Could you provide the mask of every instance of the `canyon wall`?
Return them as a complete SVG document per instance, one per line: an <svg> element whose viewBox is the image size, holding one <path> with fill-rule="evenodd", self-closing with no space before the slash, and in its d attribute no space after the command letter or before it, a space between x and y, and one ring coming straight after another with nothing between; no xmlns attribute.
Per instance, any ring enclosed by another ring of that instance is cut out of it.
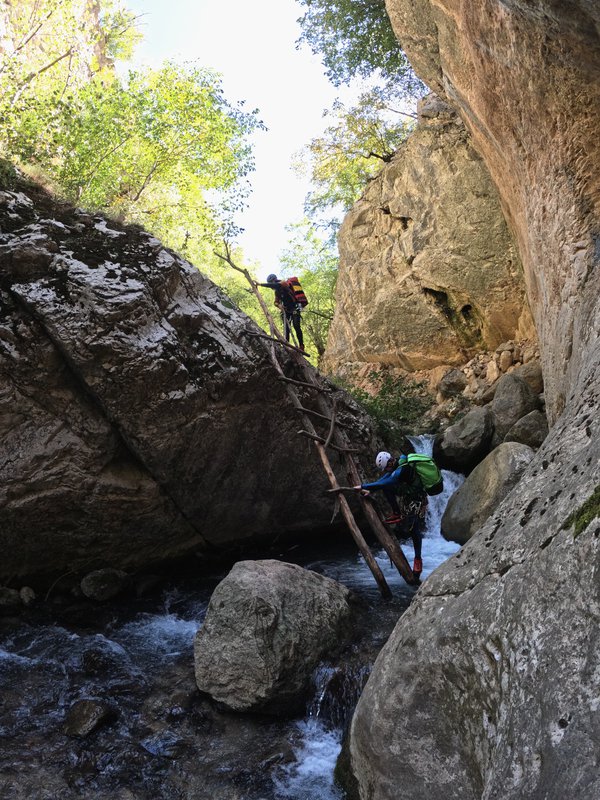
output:
<svg viewBox="0 0 600 800"><path fill-rule="evenodd" d="M396 366L409 371L463 363L480 350L493 350L505 340L532 336L533 326L526 299L521 263L503 215L498 193L479 154L473 148L470 135L455 111L433 94L419 103L417 127L346 216L339 233L340 262L335 312L322 365L327 372L350 379L367 363Z"/></svg>
<svg viewBox="0 0 600 800"><path fill-rule="evenodd" d="M598 766L600 659L600 601L598 577L600 566L600 136L600 8L596 2L423 0L388 0L387 7L397 35L420 76L459 111L493 178L520 252L543 359L547 409L554 426L517 486L462 550L428 578L377 660L353 719L349 743L349 762L362 800L396 800L399 789L414 800L523 800L596 799L600 794Z"/></svg>

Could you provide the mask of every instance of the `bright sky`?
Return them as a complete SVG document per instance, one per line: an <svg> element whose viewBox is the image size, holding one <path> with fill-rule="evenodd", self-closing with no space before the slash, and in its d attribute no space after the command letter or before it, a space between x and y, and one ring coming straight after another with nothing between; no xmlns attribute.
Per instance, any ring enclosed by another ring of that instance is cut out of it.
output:
<svg viewBox="0 0 600 800"><path fill-rule="evenodd" d="M154 66L166 59L180 62L193 60L222 74L226 98L231 102L245 100L247 109L257 108L269 131L257 133L255 148L256 171L251 177L253 189L248 208L238 222L246 230L238 241L243 248L246 259L260 262L260 277L278 269L278 256L288 240L285 225L298 221L303 215L303 201L309 186L291 170L292 155L324 130L323 109L330 106L339 91L328 82L319 59L306 48L297 51L295 44L300 32L296 19L302 14L302 7L293 0L229 0L223 3L212 0L126 0L126 6L142 17L140 26L145 37L136 54L136 62Z"/></svg>

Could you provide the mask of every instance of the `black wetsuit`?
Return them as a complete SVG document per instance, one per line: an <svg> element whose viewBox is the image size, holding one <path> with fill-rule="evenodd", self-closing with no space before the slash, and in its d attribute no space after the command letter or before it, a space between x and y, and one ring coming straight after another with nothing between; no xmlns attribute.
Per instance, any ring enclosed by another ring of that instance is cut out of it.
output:
<svg viewBox="0 0 600 800"><path fill-rule="evenodd" d="M301 314L300 307L296 300L292 290L287 282L279 280L276 282L260 284L259 285L275 290L275 302L281 313L286 341L289 341L291 326L293 326L300 349L304 349L303 335L301 327Z"/></svg>
<svg viewBox="0 0 600 800"><path fill-rule="evenodd" d="M402 518L396 527L396 533L400 536L410 536L412 539L416 558L421 559L423 531L425 524L425 514L427 506L427 495L415 470L410 464L404 462L394 470L385 474L375 482L362 484L362 488L370 491L377 490L382 490L392 510ZM401 496L401 506L398 502L397 494Z"/></svg>

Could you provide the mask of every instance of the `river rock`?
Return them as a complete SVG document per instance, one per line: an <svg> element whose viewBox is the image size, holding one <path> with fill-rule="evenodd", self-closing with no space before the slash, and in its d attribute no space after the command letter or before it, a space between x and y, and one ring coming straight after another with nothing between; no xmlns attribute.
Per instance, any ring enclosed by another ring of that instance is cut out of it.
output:
<svg viewBox="0 0 600 800"><path fill-rule="evenodd" d="M116 712L114 708L106 702L93 699L81 699L73 704L70 708L67 716L64 728L66 735L81 738L85 737L116 718Z"/></svg>
<svg viewBox="0 0 600 800"><path fill-rule="evenodd" d="M513 441L522 443L534 449L538 449L548 434L548 425L546 416L542 411L534 410L517 421L509 430L504 439L505 442Z"/></svg>
<svg viewBox="0 0 600 800"><path fill-rule="evenodd" d="M493 444L501 443L512 426L525 415L538 408L539 400L526 381L513 374L503 375L499 381L491 406L494 428Z"/></svg>
<svg viewBox="0 0 600 800"><path fill-rule="evenodd" d="M122 593L129 584L130 580L128 574L120 570L112 568L104 568L87 574L82 580L80 584L81 591L87 598L99 601L103 601L111 599Z"/></svg>
<svg viewBox="0 0 600 800"><path fill-rule="evenodd" d="M313 669L321 659L337 650L350 632L351 622L350 591L337 582L294 565L272 560L238 562L212 595L204 624L196 636L194 648L196 681L200 690L234 711L257 711L273 714L296 711L304 699Z"/></svg>
<svg viewBox="0 0 600 800"><path fill-rule="evenodd" d="M468 474L489 452L493 431L493 419L491 409L487 407L475 407L460 420L435 437L433 448L433 457L440 468Z"/></svg>
<svg viewBox="0 0 600 800"><path fill-rule="evenodd" d="M532 448L515 442L502 444L491 452L471 473L455 493L450 498L441 520L441 534L448 540L463 544L473 536L517 482L532 459L534 452Z"/></svg>

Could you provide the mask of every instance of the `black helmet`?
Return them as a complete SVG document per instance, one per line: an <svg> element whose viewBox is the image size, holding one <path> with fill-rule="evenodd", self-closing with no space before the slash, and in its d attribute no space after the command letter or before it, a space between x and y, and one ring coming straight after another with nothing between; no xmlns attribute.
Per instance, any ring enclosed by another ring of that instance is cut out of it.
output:
<svg viewBox="0 0 600 800"><path fill-rule="evenodd" d="M278 280L277 275L272 273L267 276L267 283L271 283L279 281Z"/></svg>

